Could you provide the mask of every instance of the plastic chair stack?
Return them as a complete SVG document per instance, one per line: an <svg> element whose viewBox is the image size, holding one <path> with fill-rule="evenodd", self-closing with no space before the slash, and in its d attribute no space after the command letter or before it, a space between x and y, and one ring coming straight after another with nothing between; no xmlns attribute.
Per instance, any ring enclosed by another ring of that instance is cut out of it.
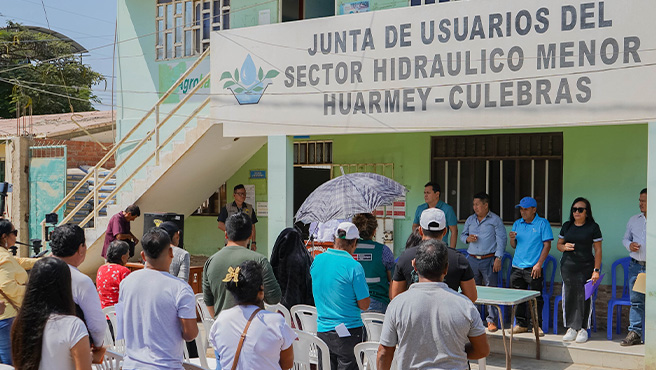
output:
<svg viewBox="0 0 656 370"><path fill-rule="evenodd" d="M616 315L616 333L621 334L621 306L631 306L630 298L629 275L629 266L631 259L630 257L626 257L617 260L613 263L611 268L612 276L612 283L611 298L608 303L607 322L607 339L612 340L613 315ZM617 291L617 268L622 266L623 272L623 285L621 297L616 297Z"/></svg>

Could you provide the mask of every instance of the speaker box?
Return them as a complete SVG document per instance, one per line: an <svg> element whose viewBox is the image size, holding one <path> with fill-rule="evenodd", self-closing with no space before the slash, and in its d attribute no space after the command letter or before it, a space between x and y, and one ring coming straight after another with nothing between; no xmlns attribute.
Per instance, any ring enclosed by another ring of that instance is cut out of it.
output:
<svg viewBox="0 0 656 370"><path fill-rule="evenodd" d="M167 221L172 221L177 225L180 230L180 236L179 247L184 248L183 240L184 236L184 215L172 213L144 213L144 233L153 227L158 227L162 222Z"/></svg>

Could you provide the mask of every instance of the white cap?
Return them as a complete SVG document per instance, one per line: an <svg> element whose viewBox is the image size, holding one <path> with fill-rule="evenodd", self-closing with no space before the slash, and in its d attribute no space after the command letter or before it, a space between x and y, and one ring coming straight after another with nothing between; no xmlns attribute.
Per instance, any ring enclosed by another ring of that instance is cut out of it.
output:
<svg viewBox="0 0 656 370"><path fill-rule="evenodd" d="M422 212L420 219L420 228L430 231L439 231L443 230L446 226L446 222L445 213L441 209L435 208L428 208Z"/></svg>
<svg viewBox="0 0 656 370"><path fill-rule="evenodd" d="M347 239L348 240L358 239L360 238L358 229L357 228L353 223L349 222L343 222L338 225L338 226L334 233L335 238ZM344 237L340 237L339 233L340 231L344 231L346 233Z"/></svg>

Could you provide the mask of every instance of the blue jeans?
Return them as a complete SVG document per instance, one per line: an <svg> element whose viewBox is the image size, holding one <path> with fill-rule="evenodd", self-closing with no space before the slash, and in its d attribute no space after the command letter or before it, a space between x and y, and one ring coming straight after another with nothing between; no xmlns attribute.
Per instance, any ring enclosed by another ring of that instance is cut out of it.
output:
<svg viewBox="0 0 656 370"><path fill-rule="evenodd" d="M629 331L634 331L642 337L642 331L643 325L642 321L645 310L645 296L644 294L633 291L633 286L639 273L646 272L646 268L632 260L631 261L629 267L629 282L631 306L630 310L629 319L630 324L628 328Z"/></svg>
<svg viewBox="0 0 656 370"><path fill-rule="evenodd" d="M14 319L13 317L8 319L0 320L0 362L4 364L12 365L11 352L11 340L10 335L12 324Z"/></svg>
<svg viewBox="0 0 656 370"><path fill-rule="evenodd" d="M369 308L365 311L361 311L364 312L373 312L385 314L387 308L389 303L384 302L373 298L371 298Z"/></svg>
<svg viewBox="0 0 656 370"><path fill-rule="evenodd" d="M479 260L470 256L467 259L474 273L474 278L476 285L496 287L498 286L498 273L493 271L493 266L495 259L494 257ZM494 307L488 304L487 309L487 323L491 322L496 324L498 317L498 310Z"/></svg>
<svg viewBox="0 0 656 370"><path fill-rule="evenodd" d="M216 362L216 370L222 370L219 360L220 359L219 354L216 350L214 350Z"/></svg>

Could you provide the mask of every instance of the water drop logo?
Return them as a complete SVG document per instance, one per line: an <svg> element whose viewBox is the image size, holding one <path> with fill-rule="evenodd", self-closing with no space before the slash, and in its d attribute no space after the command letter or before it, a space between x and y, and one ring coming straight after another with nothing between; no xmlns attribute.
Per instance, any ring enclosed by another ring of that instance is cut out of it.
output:
<svg viewBox="0 0 656 370"><path fill-rule="evenodd" d="M229 89L241 105L250 104L258 104L261 98L268 85L272 84L271 80L280 74L275 70L270 70L265 74L262 68L257 69L250 55L247 56L242 65L241 70L235 68L234 72L226 71L222 73L220 81L226 80L223 86L224 89Z"/></svg>

